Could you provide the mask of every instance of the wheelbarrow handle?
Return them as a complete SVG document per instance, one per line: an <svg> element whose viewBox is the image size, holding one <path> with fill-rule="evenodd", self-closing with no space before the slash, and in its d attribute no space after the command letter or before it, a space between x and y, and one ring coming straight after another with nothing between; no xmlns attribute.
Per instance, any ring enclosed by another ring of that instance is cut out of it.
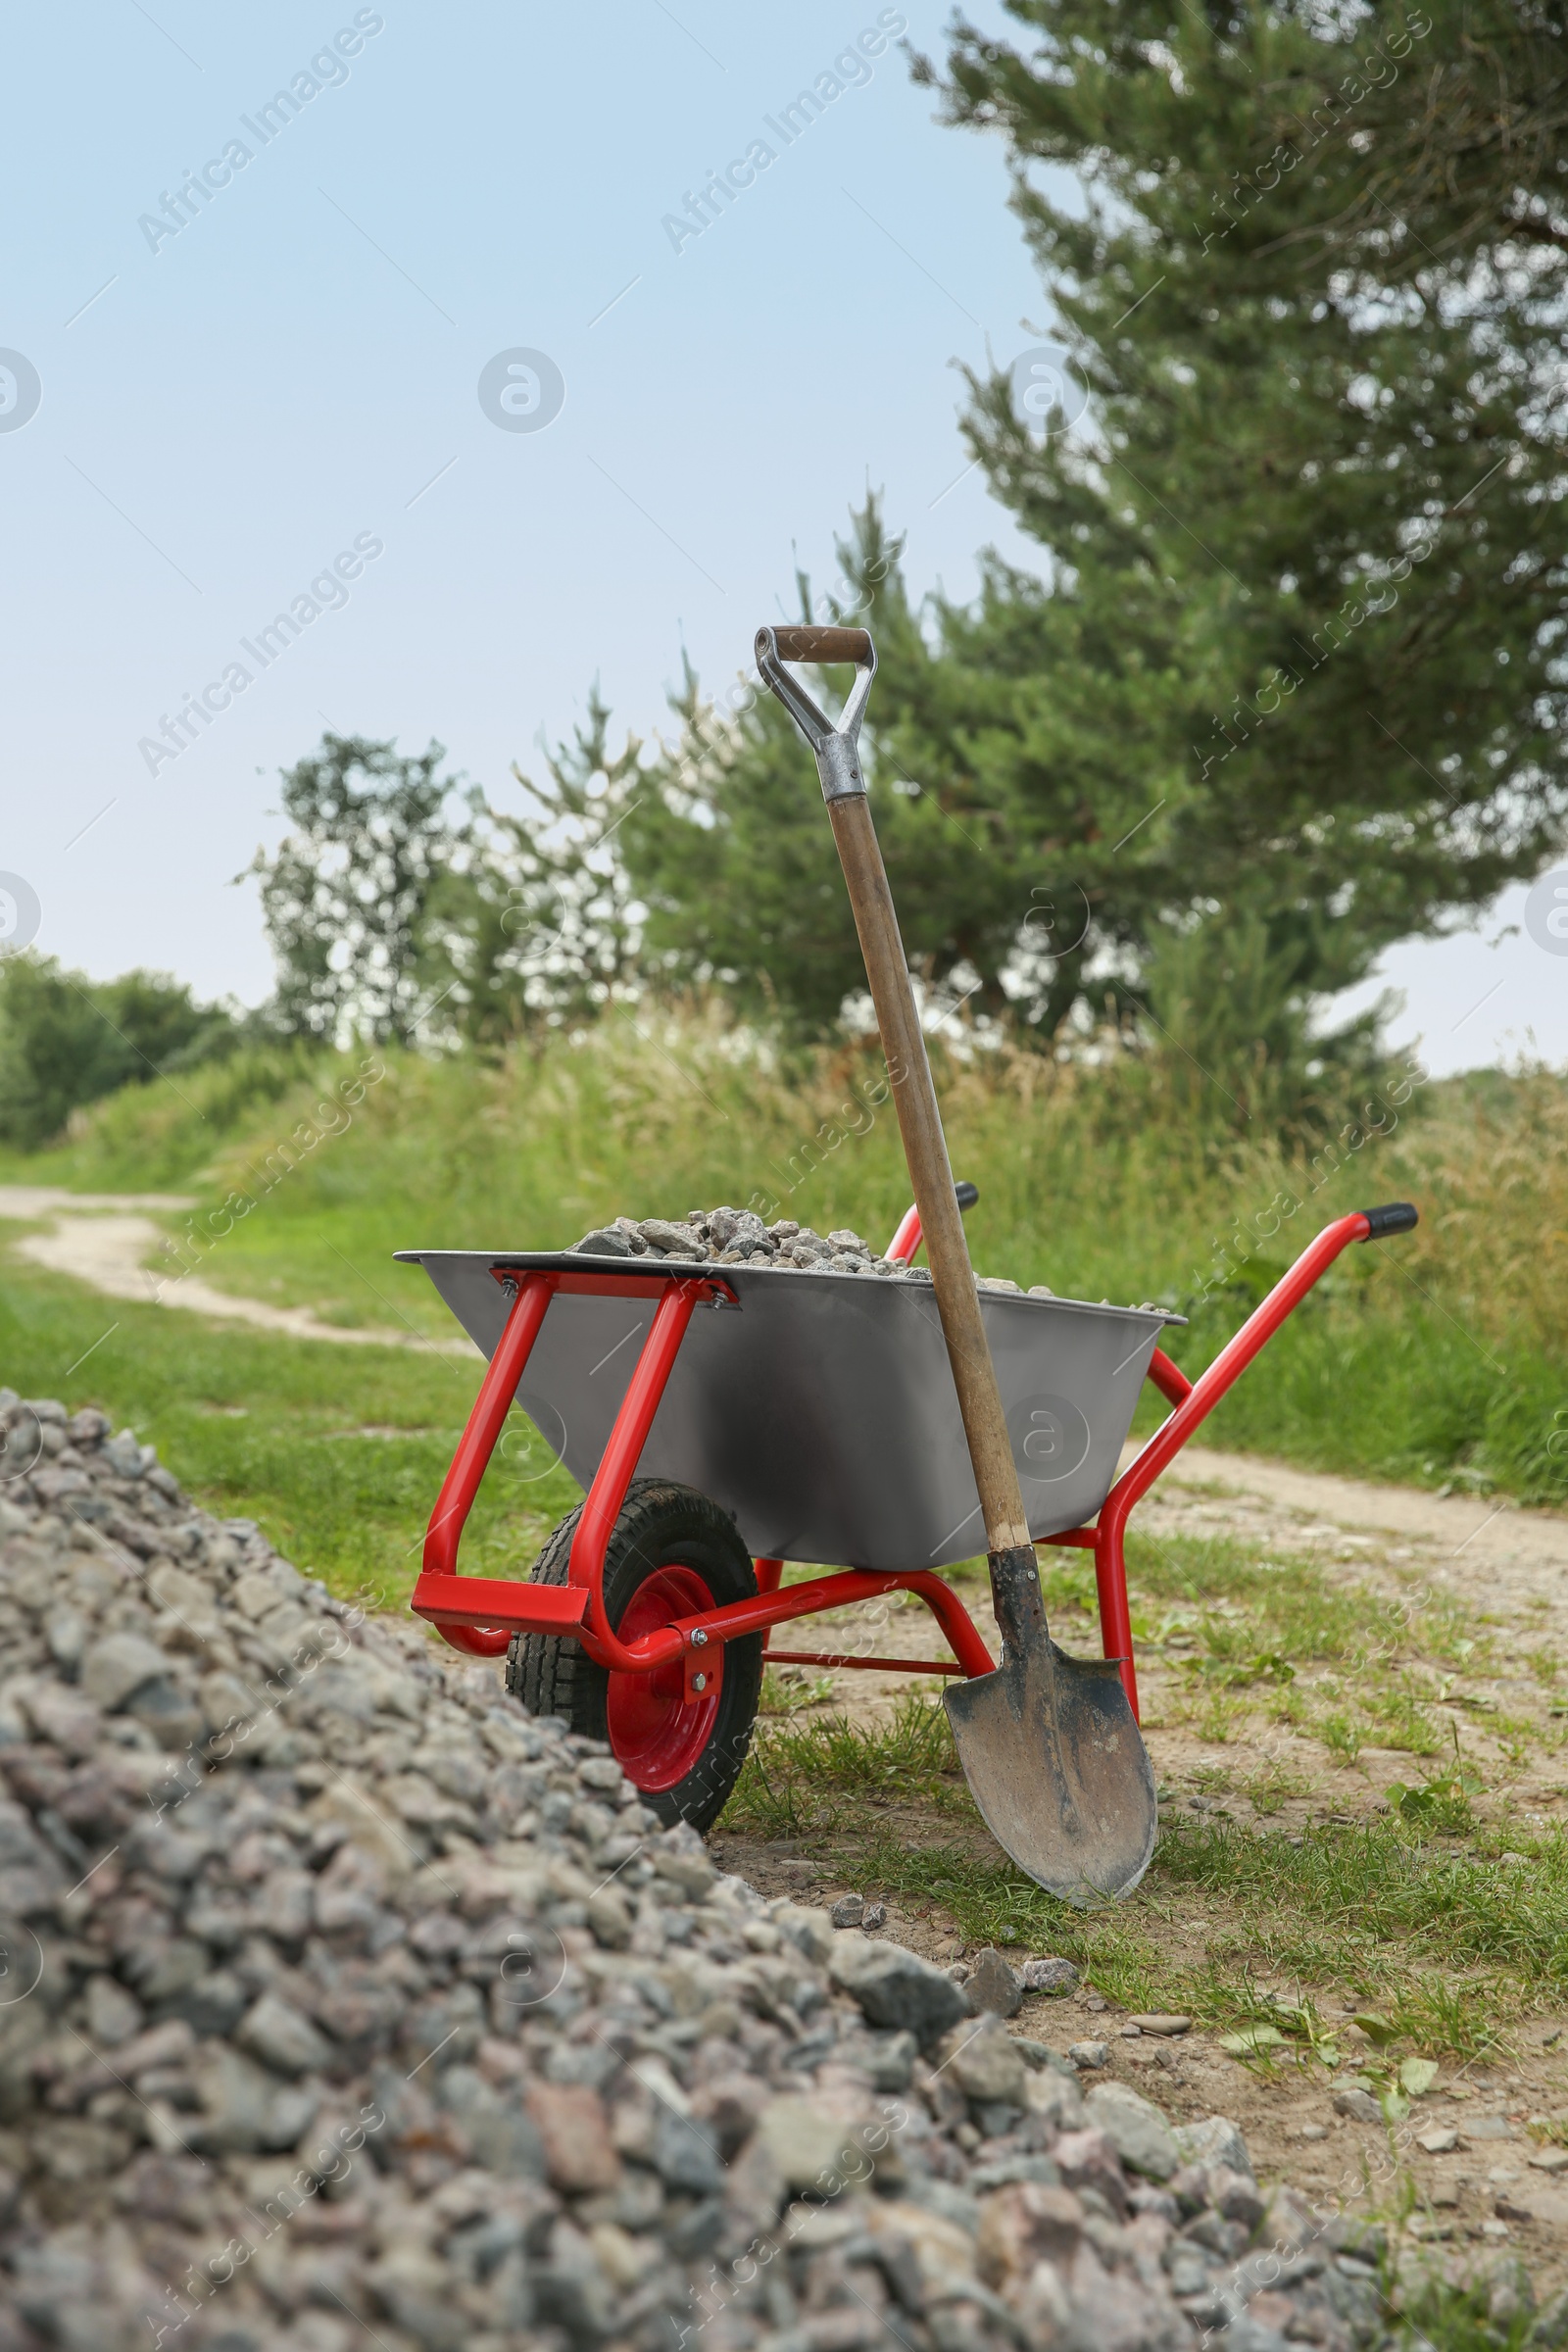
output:
<svg viewBox="0 0 1568 2352"><path fill-rule="evenodd" d="M780 665L787 659L830 658L790 654L789 645L826 632L763 629L758 632L757 649L760 673L796 718L814 752L861 948L981 1506L989 1554L1033 1553L1011 1445L982 1317L918 1011L855 745L876 661L867 631L833 632L864 641L858 675L836 728Z"/></svg>

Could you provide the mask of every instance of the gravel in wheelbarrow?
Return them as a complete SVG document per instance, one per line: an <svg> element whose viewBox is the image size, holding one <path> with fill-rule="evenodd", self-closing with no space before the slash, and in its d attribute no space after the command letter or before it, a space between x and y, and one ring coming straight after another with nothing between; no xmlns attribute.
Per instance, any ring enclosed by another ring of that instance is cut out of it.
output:
<svg viewBox="0 0 1568 2352"><path fill-rule="evenodd" d="M460 1662L408 1624L364 1617L280 1558L255 1525L200 1510L146 1447L100 1413L0 1392L0 2352L360 2352L658 2351L696 2339L726 2352L849 2352L890 2341L922 2352L1102 2345L1174 2352L1210 2328L1347 2351L1377 2336L1373 2266L1332 2257L1380 2242L1255 2183L1236 2126L1216 2117L1178 2129L1136 2092L972 2009L970 1991L906 1949L719 1875L690 1829L662 1830L602 1747L511 1701L494 1666ZM1065 2013L1034 2001L1030 2032Z"/></svg>
<svg viewBox="0 0 1568 2352"><path fill-rule="evenodd" d="M929 1269L887 1258L852 1229L836 1229L824 1237L791 1219L764 1224L758 1212L723 1206L690 1211L684 1220L616 1216L609 1225L594 1229L572 1246L575 1252L593 1256L680 1260L689 1263L755 1264L790 1271L870 1274L930 1285ZM976 1277L982 1289L1018 1295L1021 1286L1005 1277ZM1048 1298L1056 1295L1046 1285L1031 1286L1027 1296ZM1134 1311L1159 1311L1151 1300Z"/></svg>

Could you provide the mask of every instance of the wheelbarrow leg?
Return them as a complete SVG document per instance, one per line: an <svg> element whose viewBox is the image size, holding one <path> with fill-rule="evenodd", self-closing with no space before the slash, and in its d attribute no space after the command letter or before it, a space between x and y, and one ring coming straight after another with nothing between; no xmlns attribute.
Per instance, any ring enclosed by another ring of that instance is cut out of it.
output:
<svg viewBox="0 0 1568 2352"><path fill-rule="evenodd" d="M784 1566L783 1559L758 1558L753 1561L759 1594L770 1594L778 1591ZM769 1646L771 1628L766 1626L762 1633L762 1650L765 1657Z"/></svg>
<svg viewBox="0 0 1568 2352"><path fill-rule="evenodd" d="M423 1547L422 1572L436 1577L456 1574L459 1543L478 1488L506 1421L520 1379L553 1296L553 1283L547 1274L534 1272L524 1275L483 1379L476 1400L432 1512ZM438 1629L448 1643L467 1654L482 1657L499 1656L511 1643L512 1628L443 1624Z"/></svg>
<svg viewBox="0 0 1568 2352"><path fill-rule="evenodd" d="M1133 1647L1133 1640L1121 1525L1115 1523L1097 1533L1094 1553L1103 1659L1115 1663L1135 1721L1141 1720Z"/></svg>

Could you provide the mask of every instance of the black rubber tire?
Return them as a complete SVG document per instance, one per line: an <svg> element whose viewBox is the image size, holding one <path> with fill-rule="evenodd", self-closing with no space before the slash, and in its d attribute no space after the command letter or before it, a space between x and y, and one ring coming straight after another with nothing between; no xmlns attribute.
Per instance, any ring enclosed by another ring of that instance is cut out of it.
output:
<svg viewBox="0 0 1568 2352"><path fill-rule="evenodd" d="M667 1565L685 1565L704 1577L717 1606L755 1596L758 1589L752 1560L730 1516L699 1492L662 1479L633 1480L607 1548L603 1591L608 1621L615 1630L636 1590L652 1572ZM704 1834L717 1820L734 1788L748 1751L760 1698L762 1669L761 1638L758 1634L729 1642L724 1648L723 1681L711 1736L692 1770L669 1789L644 1792L644 1801L669 1826L682 1819ZM508 1650L507 1687L531 1714L560 1716L578 1734L606 1740L609 1672L591 1659L574 1638L517 1634ZM551 1532L528 1582L564 1586L581 1505Z"/></svg>

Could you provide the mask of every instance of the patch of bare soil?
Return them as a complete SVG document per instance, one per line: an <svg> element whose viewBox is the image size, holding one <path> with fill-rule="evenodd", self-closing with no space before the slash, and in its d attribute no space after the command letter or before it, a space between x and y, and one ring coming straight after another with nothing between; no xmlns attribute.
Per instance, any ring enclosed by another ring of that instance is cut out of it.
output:
<svg viewBox="0 0 1568 2352"><path fill-rule="evenodd" d="M282 1308L241 1294L222 1291L191 1272L158 1272L150 1262L168 1243L167 1233L142 1210L176 1211L196 1205L184 1196L74 1194L55 1188L0 1185L0 1221L47 1221L45 1230L24 1236L10 1246L19 1257L84 1282L102 1296L181 1309L289 1337L339 1345L407 1348L471 1359L477 1351L466 1337L431 1339L411 1330L346 1327L324 1323L308 1308Z"/></svg>
<svg viewBox="0 0 1568 2352"><path fill-rule="evenodd" d="M1483 1786L1476 1813L1536 1830L1568 1817L1562 1694L1542 1662L1568 1651L1568 1519L1483 1497L1434 1494L1306 1472L1255 1458L1190 1447L1137 1514L1145 1536L1243 1540L1286 1560L1310 1560L1326 1582L1462 1617L1479 1631L1475 1658L1427 1694L1430 1718L1456 1729L1461 1753ZM1169 2039L1132 2032L1123 2013L1086 1983L1066 1997L1027 1996L1012 2029L1054 2044L1104 2038L1110 2073L1142 2088L1179 2121L1223 2112L1242 2125L1260 2177L1287 2178L1322 2204L1384 2208L1413 2190L1419 2202L1412 2230L1465 2243L1514 2242L1545 2296L1568 2278L1568 2157L1559 2182L1542 2119L1568 2119L1568 2016L1537 2015L1504 2034L1501 2056L1469 2065L1444 2064L1437 2085L1393 2129L1337 2113L1327 2074L1243 2065L1200 2029ZM1310 1820L1351 1823L1385 1808L1391 1782L1417 1783L1442 1764L1367 1740L1349 1764L1304 1725L1275 1720L1251 1692L1204 1728L1178 1639L1143 1647L1138 1663L1148 1742L1165 1801L1296 1835ZM719 1830L714 1857L769 1893L827 1904L849 1890L887 1901L885 1934L945 1964L969 1959L957 1922L939 1905L899 1899L857 1876L857 1834L768 1842ZM905 1656L941 1654L923 1607L876 1604L789 1629L789 1643ZM929 1677L803 1668L791 1671L811 1715L841 1712L866 1727L891 1713L902 1693L937 1688ZM1152 1934L1176 1964L1202 1965L1215 1918L1197 1889L1171 1894L1148 1883L1128 1903L1127 1926ZM877 1824L905 1844L990 1841L980 1823L896 1802L877 1805ZM1094 1621L1071 1616L1054 1627L1068 1649L1098 1650ZM983 1630L991 1631L983 1585L967 1583L964 1595ZM1352 2058L1359 2030L1324 2011Z"/></svg>

